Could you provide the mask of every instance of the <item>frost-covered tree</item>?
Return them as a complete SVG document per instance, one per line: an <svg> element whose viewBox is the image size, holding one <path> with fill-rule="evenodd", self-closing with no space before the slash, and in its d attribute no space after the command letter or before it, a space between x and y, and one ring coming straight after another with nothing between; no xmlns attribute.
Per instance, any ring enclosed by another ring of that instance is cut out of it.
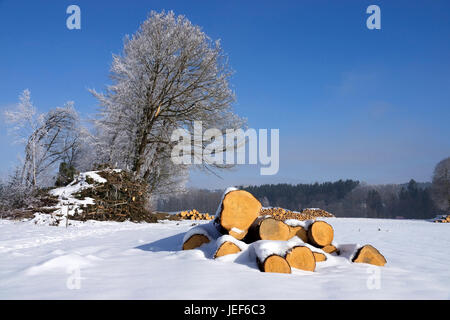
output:
<svg viewBox="0 0 450 320"><path fill-rule="evenodd" d="M112 81L105 93L92 92L99 100L101 107L100 117L97 122L99 155L104 156L100 161L131 170L138 177L148 181L151 193L161 193L175 191L186 178L188 167L181 165L175 165L170 158L171 151L175 143L171 139L171 133L178 128L185 128L193 137L194 129L194 121L202 121L203 128L216 128L225 134L225 129L234 129L243 127L244 121L233 113L232 106L235 97L229 85L229 79L232 73L219 41L212 41L199 27L194 25L184 16L175 16L173 12L151 13L149 17L132 37L126 37L122 55L114 55L110 72ZM203 162L201 167L211 170L222 167L218 164ZM234 144L227 144L227 148L234 148ZM208 143L202 141L201 149Z"/></svg>
<svg viewBox="0 0 450 320"><path fill-rule="evenodd" d="M436 166L434 170L433 178L432 183L432 195L435 202L438 208L444 211L450 212L450 157L448 157L439 162Z"/></svg>
<svg viewBox="0 0 450 320"><path fill-rule="evenodd" d="M52 170L62 161L69 163L73 161L76 155L80 140L80 134L79 117L73 106L73 102L68 102L62 107L58 107L51 110L46 113L38 113L31 100L30 94L30 90L24 90L19 98L19 102L14 110L9 110L5 111L6 122L10 124L10 132L15 138L15 142L24 144L25 148L23 163L20 174L15 174L15 182L34 187L49 184L50 182Z"/></svg>

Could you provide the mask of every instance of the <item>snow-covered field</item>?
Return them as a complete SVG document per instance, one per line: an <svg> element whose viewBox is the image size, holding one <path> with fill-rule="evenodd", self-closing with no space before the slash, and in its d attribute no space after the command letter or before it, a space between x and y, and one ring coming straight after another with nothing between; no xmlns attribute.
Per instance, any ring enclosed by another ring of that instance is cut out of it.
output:
<svg viewBox="0 0 450 320"><path fill-rule="evenodd" d="M376 267L363 264L352 264L344 258L319 263L315 273L292 269L294 274L276 274L262 273L256 268L256 264L242 253L212 260L214 245L209 244L195 250L185 251L180 250L184 234L192 225L191 221L165 221L155 224L96 222L78 223L67 228L42 225L31 222L16 222L0 220L0 299L7 299L450 299L450 225L430 223L426 221L330 218L326 220L334 227L336 243L346 243L373 244L385 256L388 262L385 267Z"/></svg>

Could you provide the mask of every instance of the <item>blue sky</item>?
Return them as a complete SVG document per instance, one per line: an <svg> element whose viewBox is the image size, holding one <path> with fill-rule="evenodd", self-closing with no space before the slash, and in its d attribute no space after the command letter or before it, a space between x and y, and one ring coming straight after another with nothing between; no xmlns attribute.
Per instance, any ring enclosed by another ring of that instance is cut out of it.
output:
<svg viewBox="0 0 450 320"><path fill-rule="evenodd" d="M244 165L222 174L222 179L197 172L192 173L190 185L195 187L220 188L231 185L287 182L292 183L323 181L351 178L372 183L402 183L412 178L421 181L429 181L435 164L450 154L450 1L266 1L149 1L139 0L117 1L40 1L0 0L0 111L14 105L20 92L27 87L31 90L33 102L41 112L72 100L84 117L95 113L97 102L88 91L89 87L101 90L109 82L108 75L112 53L121 53L123 36L134 33L151 10L173 10L177 14L184 14L195 24L200 25L211 38L220 39L235 72L231 82L238 98L234 109L238 114L247 118L250 128L280 128L280 171L275 176L259 176L259 166ZM11 144L4 122L0 120L0 147L3 151L0 163L0 172L4 175L14 164L21 149ZM375 3L381 7L381 30L369 30L366 26L366 7ZM66 25L66 9L71 3L81 7L81 30L67 30Z"/></svg>

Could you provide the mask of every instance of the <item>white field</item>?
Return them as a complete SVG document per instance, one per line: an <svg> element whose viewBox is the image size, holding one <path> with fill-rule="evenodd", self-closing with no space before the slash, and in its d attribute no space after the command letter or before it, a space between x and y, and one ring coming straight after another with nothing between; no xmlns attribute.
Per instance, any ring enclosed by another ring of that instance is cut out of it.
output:
<svg viewBox="0 0 450 320"><path fill-rule="evenodd" d="M260 272L247 253L235 254L213 261L214 244L203 245L199 250L180 251L184 234L192 225L192 221L174 222L165 221L155 224L146 224L99 222L78 223L67 228L24 222L0 221L0 299L7 299L450 299L450 224L437 224L426 221L331 218L326 220L335 228L335 241L340 244L348 243L371 244L378 248L388 261L385 267L375 267L364 264L352 264L345 257L319 263L315 272L294 270L292 274L273 274Z"/></svg>

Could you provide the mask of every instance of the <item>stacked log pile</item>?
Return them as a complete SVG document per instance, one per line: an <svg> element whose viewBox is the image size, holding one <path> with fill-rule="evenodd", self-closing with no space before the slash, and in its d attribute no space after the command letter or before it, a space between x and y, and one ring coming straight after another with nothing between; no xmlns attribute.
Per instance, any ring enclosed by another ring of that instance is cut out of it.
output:
<svg viewBox="0 0 450 320"><path fill-rule="evenodd" d="M437 223L450 223L450 214L448 215L444 215L435 219L434 222Z"/></svg>
<svg viewBox="0 0 450 320"><path fill-rule="evenodd" d="M293 219L300 220L308 220L315 219L319 217L330 218L335 217L334 215L324 210L317 208L310 208L304 209L300 212L293 211L282 208L262 208L260 214L261 215L271 215L274 219L281 220Z"/></svg>
<svg viewBox="0 0 450 320"><path fill-rule="evenodd" d="M215 217L208 214L210 213L201 213L199 212L195 209L191 210L181 211L182 212L176 214L176 218L177 217L183 220L213 220L214 218Z"/></svg>
<svg viewBox="0 0 450 320"><path fill-rule="evenodd" d="M248 250L254 258L259 269L264 272L291 273L292 268L308 271L314 271L318 262L326 261L331 257L341 255L340 246L334 242L334 229L330 224L319 217L331 218L332 214L320 209L309 209L303 212L295 212L279 208L263 208L258 200L249 192L232 188L226 191L219 206L214 220L207 224L198 226L190 230L186 235L183 241L183 250L194 249L204 244L214 242L216 243L214 259ZM366 263L381 266L385 264L386 260L380 252L371 245L354 246L343 245L342 249L351 250L348 259L355 263Z"/></svg>

